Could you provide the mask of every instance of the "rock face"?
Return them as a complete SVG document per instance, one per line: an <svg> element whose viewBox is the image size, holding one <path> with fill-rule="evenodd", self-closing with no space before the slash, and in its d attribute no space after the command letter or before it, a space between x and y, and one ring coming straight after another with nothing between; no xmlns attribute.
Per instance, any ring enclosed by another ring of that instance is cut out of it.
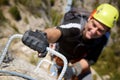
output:
<svg viewBox="0 0 120 80"><path fill-rule="evenodd" d="M38 68L36 72L35 70L37 66L32 64L33 63L35 63L35 58L36 60L37 62L38 60L36 59L40 59L37 57L37 53L26 46L22 43L21 44L21 40L19 40L19 42L18 40L16 44L15 44L11 42L11 44L9 44L9 47L5 57L1 65L0 66L0 80L24 80L24 78L17 76L12 76L8 74L2 73L1 74L1 69L2 71L6 70L4 71L14 72L18 74L22 74L23 76L27 76L31 77L35 80L54 80L57 78L53 76L52 77L48 70L48 68L46 68L40 67L39 70ZM45 64L45 67L48 65L46 64Z"/></svg>
<svg viewBox="0 0 120 80"><path fill-rule="evenodd" d="M45 69L39 68L36 73L35 71L34 71L36 67L37 66L33 65L26 61L20 58L17 57L12 60L14 61L10 61L12 62L5 64L7 63L3 63L1 66L1 70L3 70L11 72L17 72L24 75L25 76L26 75L33 78L35 80L55 80L55 77L50 76L49 72L48 74L47 71L43 70ZM16 76L9 76L11 75L7 76L5 74L1 73L0 74L0 80L24 80L24 78Z"/></svg>
<svg viewBox="0 0 120 80"><path fill-rule="evenodd" d="M16 5L14 4L14 0L10 0L10 5L6 6L7 5L0 6L0 10L1 9L4 16L7 20L4 25L0 25L0 53L2 54L1 52L4 48L10 36L14 35L15 34L23 34L26 30L30 29L33 30L40 29L38 30L43 30L45 27L47 22L45 18L43 18L47 15L41 17L37 17L29 12L29 11L25 6L21 5L22 4ZM25 46L21 41L22 40L17 39L12 42L11 43L8 50L7 55L4 61L0 66L0 70L3 70L11 72L16 72L20 73L24 75L27 75L35 79L36 80L55 80L57 79L49 74L48 70L47 70L43 68L39 68L36 73L35 71L34 71L36 67L37 66L32 64L36 64L39 59L36 52ZM21 19L20 21L17 21L10 15L9 10L11 6L17 6L18 10L20 11ZM6 74L0 73L0 80L24 80L26 79L16 76L12 76L8 74ZM61 5L60 0L58 0L54 3L56 4L53 6L56 10L56 8L55 6L60 9L58 10L62 12L63 5L65 1L63 0L62 8L60 7ZM45 4L44 6L46 6ZM42 16L42 13L41 14Z"/></svg>

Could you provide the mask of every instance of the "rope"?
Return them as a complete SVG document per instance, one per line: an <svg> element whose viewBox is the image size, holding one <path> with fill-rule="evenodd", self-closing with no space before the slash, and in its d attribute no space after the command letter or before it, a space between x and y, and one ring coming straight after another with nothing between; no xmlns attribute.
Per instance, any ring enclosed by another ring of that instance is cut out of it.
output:
<svg viewBox="0 0 120 80"><path fill-rule="evenodd" d="M1 65L6 55L8 49L10 45L10 44L14 38L21 38L23 36L20 34L16 34L11 36L6 44L5 48L3 49L0 57L0 65Z"/></svg>
<svg viewBox="0 0 120 80"><path fill-rule="evenodd" d="M37 80L35 79L34 79L31 77L27 75L21 73L15 72L10 71L0 70L0 73L4 73L9 74L15 76L21 77L28 80Z"/></svg>
<svg viewBox="0 0 120 80"><path fill-rule="evenodd" d="M8 42L7 42L5 47L4 50L3 49L0 57L0 65L1 65L6 55L6 54L11 42L12 42L14 38L21 38L23 36L20 34L14 34L16 35L12 35L9 39ZM36 80L31 77L24 74L18 73L19 72L6 71L0 70L0 73L5 73L13 75L24 78L30 80Z"/></svg>

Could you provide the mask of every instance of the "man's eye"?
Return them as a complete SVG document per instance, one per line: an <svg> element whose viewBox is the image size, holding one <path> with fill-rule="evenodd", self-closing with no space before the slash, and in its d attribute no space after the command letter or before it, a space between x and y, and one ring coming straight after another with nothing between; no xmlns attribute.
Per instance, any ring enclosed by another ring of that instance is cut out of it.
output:
<svg viewBox="0 0 120 80"><path fill-rule="evenodd" d="M93 22L93 27L97 27L96 26Z"/></svg>
<svg viewBox="0 0 120 80"><path fill-rule="evenodd" d="M104 30L99 30L99 32L104 33L106 31Z"/></svg>

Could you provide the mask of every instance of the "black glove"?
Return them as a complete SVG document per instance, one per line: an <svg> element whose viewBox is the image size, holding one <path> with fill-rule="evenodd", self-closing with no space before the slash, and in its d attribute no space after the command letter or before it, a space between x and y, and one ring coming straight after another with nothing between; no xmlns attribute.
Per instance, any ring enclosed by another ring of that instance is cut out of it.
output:
<svg viewBox="0 0 120 80"><path fill-rule="evenodd" d="M44 32L36 30L35 32L34 32L30 30L29 30L25 32L22 38L22 42L29 47L34 50L37 51L42 54L41 58L42 57L46 56L47 50L46 52L46 47L50 46L49 45L48 41L47 40L46 34Z"/></svg>

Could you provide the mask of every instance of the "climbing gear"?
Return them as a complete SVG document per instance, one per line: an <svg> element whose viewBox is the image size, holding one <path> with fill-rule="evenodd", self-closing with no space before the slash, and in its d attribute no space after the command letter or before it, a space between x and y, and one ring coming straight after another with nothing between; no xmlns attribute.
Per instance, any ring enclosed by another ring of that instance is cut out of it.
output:
<svg viewBox="0 0 120 80"><path fill-rule="evenodd" d="M84 26L84 25L86 22L90 14L90 12L86 11L88 10L82 9L71 8L71 10L66 13L65 12L64 18L62 22L63 25L70 23L77 23L82 25L80 26Z"/></svg>
<svg viewBox="0 0 120 80"><path fill-rule="evenodd" d="M22 38L22 42L29 47L34 50L39 52L40 54L41 52L41 57L42 57L46 56L47 50L46 52L46 47L50 46L49 45L48 41L47 40L46 34L44 32L36 30L35 32L34 32L30 30L29 30L25 32Z"/></svg>
<svg viewBox="0 0 120 80"><path fill-rule="evenodd" d="M95 9L92 13L90 17L91 19L93 17L94 18L105 25L106 26L110 28L112 28L118 19L119 15L119 14L118 10L113 6L109 4L105 3L103 4L102 4Z"/></svg>
<svg viewBox="0 0 120 80"><path fill-rule="evenodd" d="M62 80L63 77L65 72L66 72L67 66L68 62L67 64L67 59L60 53L48 47L45 49L49 52L46 54L50 54L49 53L59 57L59 59L60 57L62 61L63 59L63 65L64 63L62 70L60 74L57 78L57 80ZM6 55L11 43L12 43L13 40L17 38L21 38L19 39L23 38L24 35L20 34L15 34L13 35L9 38L7 43L6 43L5 47L2 51L1 55L0 56L0 65L1 67L4 59L5 59L5 55ZM5 71L7 70L0 70L0 73L13 75L16 76L29 80L36 80L36 79L31 77L31 76L24 74L12 71L7 71L9 70ZM49 61L46 59L44 57L41 61L41 58L40 61L36 67L34 71L35 72L39 71L39 69L43 62L47 62L51 64L52 65L54 65L54 62ZM54 76L54 71L53 71L50 76Z"/></svg>

